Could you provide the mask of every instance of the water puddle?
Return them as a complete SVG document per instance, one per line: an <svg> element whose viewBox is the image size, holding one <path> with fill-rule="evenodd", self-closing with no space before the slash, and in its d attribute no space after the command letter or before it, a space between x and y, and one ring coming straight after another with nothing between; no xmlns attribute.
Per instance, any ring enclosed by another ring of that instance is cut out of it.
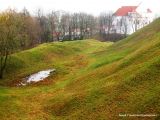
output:
<svg viewBox="0 0 160 120"><path fill-rule="evenodd" d="M49 70L44 70L37 73L31 75L27 77L23 80L24 81L20 83L19 86L24 86L30 83L34 82L38 82L43 80L48 77L49 77L52 72L57 71L54 69L47 69Z"/></svg>

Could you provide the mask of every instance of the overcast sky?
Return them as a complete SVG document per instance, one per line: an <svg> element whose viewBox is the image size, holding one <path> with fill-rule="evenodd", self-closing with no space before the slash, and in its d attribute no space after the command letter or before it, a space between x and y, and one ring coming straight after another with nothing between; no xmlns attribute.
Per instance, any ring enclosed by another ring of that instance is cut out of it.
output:
<svg viewBox="0 0 160 120"><path fill-rule="evenodd" d="M156 14L160 14L160 0L0 0L0 9L1 11L6 9L9 8L15 8L18 10L20 10L25 7L33 14L35 13L35 12L38 8L42 8L44 10L42 11L48 12L52 10L64 10L70 12L84 12L91 13L95 15L97 15L101 12L106 11L116 11L119 7L124 6L133 5L137 5L142 2L141 6L144 6L145 8L149 8Z"/></svg>

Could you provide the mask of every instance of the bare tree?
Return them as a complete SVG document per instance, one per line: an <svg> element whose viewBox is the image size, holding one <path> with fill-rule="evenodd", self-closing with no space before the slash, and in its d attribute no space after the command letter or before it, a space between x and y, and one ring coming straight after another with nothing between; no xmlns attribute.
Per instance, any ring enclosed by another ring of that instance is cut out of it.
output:
<svg viewBox="0 0 160 120"><path fill-rule="evenodd" d="M127 36L128 32L128 24L129 24L127 20L126 16L123 16L120 21L121 23L121 30L123 33L125 38Z"/></svg>
<svg viewBox="0 0 160 120"><path fill-rule="evenodd" d="M53 42L54 40L54 35L56 27L55 23L56 21L55 14L53 10L50 14L48 14L49 25L51 30L51 38Z"/></svg>
<svg viewBox="0 0 160 120"><path fill-rule="evenodd" d="M4 78L3 77L4 71L6 68L9 55L17 48L19 42L18 41L17 35L20 33L18 33L18 29L17 27L19 23L18 22L16 19L17 17L15 13L15 11L11 10L9 10L5 12L0 14L0 79Z"/></svg>
<svg viewBox="0 0 160 120"><path fill-rule="evenodd" d="M134 13L133 15L133 12L131 16L130 14L130 19L132 26L132 31L135 32L138 30L138 27L141 22L141 17L138 13Z"/></svg>
<svg viewBox="0 0 160 120"><path fill-rule="evenodd" d="M62 15L61 18L61 23L62 33L63 39L64 39L68 40L72 38L70 37L71 35L70 36L71 33L70 19L70 14L68 13L66 13Z"/></svg>
<svg viewBox="0 0 160 120"><path fill-rule="evenodd" d="M94 16L92 15L88 15L88 22L89 32L89 36L90 38L93 37L94 31L96 28L96 20Z"/></svg>
<svg viewBox="0 0 160 120"><path fill-rule="evenodd" d="M105 37L107 33L107 39L109 40L110 39L110 35L113 25L114 17L112 12L104 13L106 12L102 13L101 14L99 17L100 31L100 32L103 36L103 38L105 34Z"/></svg>
<svg viewBox="0 0 160 120"><path fill-rule="evenodd" d="M43 21L43 13L42 9L38 9L36 13L36 17L39 25L40 25L40 38L39 43L43 43L44 36L43 33L44 30L43 29L44 22Z"/></svg>
<svg viewBox="0 0 160 120"><path fill-rule="evenodd" d="M85 13L80 13L79 16L79 21L80 35L81 39L85 38L84 37L84 33L85 31L84 32L85 25L84 27L85 21Z"/></svg>

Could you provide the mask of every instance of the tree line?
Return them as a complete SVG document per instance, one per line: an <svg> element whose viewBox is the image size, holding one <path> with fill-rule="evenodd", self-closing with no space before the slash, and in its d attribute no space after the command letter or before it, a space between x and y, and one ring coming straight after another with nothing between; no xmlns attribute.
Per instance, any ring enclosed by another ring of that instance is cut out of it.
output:
<svg viewBox="0 0 160 120"><path fill-rule="evenodd" d="M97 17L90 14L85 13L81 12L77 13L71 13L73 14L63 11L51 11L50 13L44 14L42 10L40 9L37 10L35 15L31 15L28 10L25 8L19 12L15 10L9 9L4 11L0 13L0 78L4 77L3 76L4 71L6 67L8 56L18 50L30 48L42 43L58 41L73 40L79 40L91 38L98 36L103 39L107 37L108 40L112 39L116 39L111 37L111 34L113 30L113 23L115 18L112 12L105 12L101 14ZM123 19L122 25L126 25L125 21ZM127 34L125 30L123 34Z"/></svg>
<svg viewBox="0 0 160 120"><path fill-rule="evenodd" d="M94 16L89 14L83 13L75 13L71 14L63 11L53 11L45 15L41 9L37 9L36 15L31 15L28 10L24 8L22 11L18 12L14 10L9 9L0 13L0 79L3 78L3 73L4 73L9 55L10 55L18 50L30 48L35 46L35 45L47 42L59 41L64 40L71 40L82 39L91 38L95 29L95 27L94 29L96 23Z"/></svg>

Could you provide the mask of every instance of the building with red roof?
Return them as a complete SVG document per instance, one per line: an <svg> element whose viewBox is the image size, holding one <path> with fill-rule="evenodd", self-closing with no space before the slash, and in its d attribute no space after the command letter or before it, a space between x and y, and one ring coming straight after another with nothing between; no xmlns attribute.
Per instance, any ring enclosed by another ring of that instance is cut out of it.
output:
<svg viewBox="0 0 160 120"><path fill-rule="evenodd" d="M148 9L144 9L144 7L140 4L137 6L123 6L118 9L117 10L114 14L115 18L114 23L114 28L113 28L116 33L125 34L127 31L127 34L130 34L145 26L154 20L153 19L151 16L152 12L151 9L147 8Z"/></svg>
<svg viewBox="0 0 160 120"><path fill-rule="evenodd" d="M127 13L131 13L136 12L136 10L138 6L123 6L117 10L114 15L117 16L127 16L129 14Z"/></svg>

